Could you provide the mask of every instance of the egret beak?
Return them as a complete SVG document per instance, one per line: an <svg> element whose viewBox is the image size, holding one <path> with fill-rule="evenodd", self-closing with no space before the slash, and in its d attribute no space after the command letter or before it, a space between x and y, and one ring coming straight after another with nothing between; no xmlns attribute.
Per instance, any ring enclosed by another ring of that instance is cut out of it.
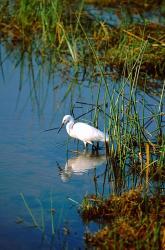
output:
<svg viewBox="0 0 165 250"><path fill-rule="evenodd" d="M64 124L65 123L62 123L57 133L59 133L62 128L63 128Z"/></svg>
<svg viewBox="0 0 165 250"><path fill-rule="evenodd" d="M56 127L54 128L49 129L42 131L45 132L53 130L60 129Z"/></svg>

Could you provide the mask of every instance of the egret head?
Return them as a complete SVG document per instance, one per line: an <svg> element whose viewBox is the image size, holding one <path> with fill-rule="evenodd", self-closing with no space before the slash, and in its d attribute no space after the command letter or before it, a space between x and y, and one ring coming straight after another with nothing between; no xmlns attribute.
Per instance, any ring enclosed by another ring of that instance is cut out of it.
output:
<svg viewBox="0 0 165 250"><path fill-rule="evenodd" d="M58 131L58 133L59 133L63 126L70 122L73 122L74 124L74 118L70 115L65 115L63 118L61 126Z"/></svg>
<svg viewBox="0 0 165 250"><path fill-rule="evenodd" d="M66 115L63 117L62 124L64 125L71 121L75 122L74 121L74 118L70 115Z"/></svg>

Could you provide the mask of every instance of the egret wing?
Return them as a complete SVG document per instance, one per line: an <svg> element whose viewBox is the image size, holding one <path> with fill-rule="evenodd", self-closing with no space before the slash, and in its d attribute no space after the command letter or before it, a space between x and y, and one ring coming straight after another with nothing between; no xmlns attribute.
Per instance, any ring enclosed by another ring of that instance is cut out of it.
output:
<svg viewBox="0 0 165 250"><path fill-rule="evenodd" d="M72 129L72 135L70 135L78 139L86 142L97 141L104 141L105 137L104 133L101 131L85 123L77 122L79 123L75 123Z"/></svg>

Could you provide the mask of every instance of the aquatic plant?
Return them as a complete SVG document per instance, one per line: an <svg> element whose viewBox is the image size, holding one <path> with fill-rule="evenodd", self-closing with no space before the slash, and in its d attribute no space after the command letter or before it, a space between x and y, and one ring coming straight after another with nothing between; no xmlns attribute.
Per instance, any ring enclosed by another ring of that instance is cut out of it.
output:
<svg viewBox="0 0 165 250"><path fill-rule="evenodd" d="M164 249L164 240L165 220L164 216L165 202L165 196L161 195L158 197L146 194L142 187L137 188L124 193L121 196L113 195L105 199L101 197L97 196L89 196L85 197L82 203L80 212L82 217L84 221L89 221L94 220L103 225L97 233L85 233L85 240L88 247L97 247L97 249L114 249L115 247L118 249Z"/></svg>
<svg viewBox="0 0 165 250"><path fill-rule="evenodd" d="M47 234L45 226L46 225L45 221L46 221L45 215L45 211L43 207L42 202L41 203L40 199L37 199L38 202L40 207L40 214L37 214L37 217L40 217L40 219L37 219L32 208L30 208L30 205L29 205L27 200L22 192L21 191L20 195L22 199L26 209L31 218L32 222L32 225L37 229L42 232L42 234ZM51 227L51 234L54 235L55 233L54 223L54 219L55 209L53 207L53 203L52 192L50 195L50 209ZM19 223L28 223L23 220Z"/></svg>

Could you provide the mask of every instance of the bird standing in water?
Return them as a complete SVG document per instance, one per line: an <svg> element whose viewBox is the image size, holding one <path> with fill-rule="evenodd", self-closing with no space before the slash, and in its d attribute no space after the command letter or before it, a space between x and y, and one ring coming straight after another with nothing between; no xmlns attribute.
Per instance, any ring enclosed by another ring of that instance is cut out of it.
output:
<svg viewBox="0 0 165 250"><path fill-rule="evenodd" d="M75 122L74 118L70 115L65 115L63 118L61 127L59 128L58 133L59 133L63 126L66 125L66 129L68 134L72 137L81 140L84 144L86 149L87 143L94 145L93 144L93 142L108 142L109 139L107 135L98 129L85 123L81 122Z"/></svg>

